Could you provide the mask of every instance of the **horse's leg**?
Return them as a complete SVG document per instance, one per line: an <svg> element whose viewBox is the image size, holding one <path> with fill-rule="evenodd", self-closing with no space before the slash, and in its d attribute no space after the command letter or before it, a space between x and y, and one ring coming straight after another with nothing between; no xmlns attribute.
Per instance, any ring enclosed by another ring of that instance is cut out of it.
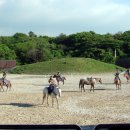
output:
<svg viewBox="0 0 130 130"><path fill-rule="evenodd" d="M83 86L82 84L81 87L81 91L82 93Z"/></svg>
<svg viewBox="0 0 130 130"><path fill-rule="evenodd" d="M9 86L7 85L6 84L7 89L5 90L7 91Z"/></svg>
<svg viewBox="0 0 130 130"><path fill-rule="evenodd" d="M126 77L127 81L128 84L129 81L129 77Z"/></svg>
<svg viewBox="0 0 130 130"><path fill-rule="evenodd" d="M59 108L58 97L56 95L57 105L58 110Z"/></svg>
<svg viewBox="0 0 130 130"><path fill-rule="evenodd" d="M12 87L10 82L9 87L10 92L11 91L11 87Z"/></svg>
<svg viewBox="0 0 130 130"><path fill-rule="evenodd" d="M48 94L47 97L47 104L49 107L48 98Z"/></svg>
<svg viewBox="0 0 130 130"><path fill-rule="evenodd" d="M84 83L83 86L82 86L85 93Z"/></svg>
<svg viewBox="0 0 130 130"><path fill-rule="evenodd" d="M4 92L4 90L3 85L0 85L1 86L0 90L1 92L1 87Z"/></svg>
<svg viewBox="0 0 130 130"><path fill-rule="evenodd" d="M118 90L118 84L116 84L116 90Z"/></svg>
<svg viewBox="0 0 130 130"><path fill-rule="evenodd" d="M43 104L46 97L46 94L43 93L43 99L42 104Z"/></svg>
<svg viewBox="0 0 130 130"><path fill-rule="evenodd" d="M63 81L63 86L64 84L64 79Z"/></svg>
<svg viewBox="0 0 130 130"><path fill-rule="evenodd" d="M93 87L93 93L94 91L94 85L92 85Z"/></svg>
<svg viewBox="0 0 130 130"><path fill-rule="evenodd" d="M92 86L91 84L90 91L91 93Z"/></svg>
<svg viewBox="0 0 130 130"><path fill-rule="evenodd" d="M54 98L52 96L52 108L54 104Z"/></svg>
<svg viewBox="0 0 130 130"><path fill-rule="evenodd" d="M3 91L4 91L3 85L2 87Z"/></svg>

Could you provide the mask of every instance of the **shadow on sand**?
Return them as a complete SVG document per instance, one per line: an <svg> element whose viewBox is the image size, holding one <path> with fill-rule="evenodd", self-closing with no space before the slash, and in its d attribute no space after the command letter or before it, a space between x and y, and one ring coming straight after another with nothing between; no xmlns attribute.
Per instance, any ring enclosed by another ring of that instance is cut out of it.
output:
<svg viewBox="0 0 130 130"><path fill-rule="evenodd" d="M19 107L26 108L32 107L30 108L43 107L49 107L42 104L36 104L22 103L0 103L0 105L7 105Z"/></svg>
<svg viewBox="0 0 130 130"><path fill-rule="evenodd" d="M0 105L8 105L20 107L32 107L37 105L25 103L0 103Z"/></svg>
<svg viewBox="0 0 130 130"><path fill-rule="evenodd" d="M115 88L111 89L112 88L96 88L93 90L103 91L108 90L106 91L111 91L115 90ZM73 91L75 90L71 91L73 90L67 91L63 90L62 92L66 92L64 93L68 92L66 93L71 92L81 92L80 88L79 90L77 90ZM85 88L86 91L90 91L90 88Z"/></svg>

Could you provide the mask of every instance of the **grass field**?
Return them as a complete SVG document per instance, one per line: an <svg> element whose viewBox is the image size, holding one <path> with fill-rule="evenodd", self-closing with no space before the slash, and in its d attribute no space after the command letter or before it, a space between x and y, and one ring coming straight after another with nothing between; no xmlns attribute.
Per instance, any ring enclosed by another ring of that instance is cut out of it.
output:
<svg viewBox="0 0 130 130"><path fill-rule="evenodd" d="M63 73L96 73L111 72L116 70L116 68L118 68L123 69L113 64L110 64L98 61L93 59L87 58L61 58L63 59L52 60L50 61L40 62L32 64L17 66L13 71L12 69L12 73L27 74L49 74L54 73L58 71L62 72Z"/></svg>

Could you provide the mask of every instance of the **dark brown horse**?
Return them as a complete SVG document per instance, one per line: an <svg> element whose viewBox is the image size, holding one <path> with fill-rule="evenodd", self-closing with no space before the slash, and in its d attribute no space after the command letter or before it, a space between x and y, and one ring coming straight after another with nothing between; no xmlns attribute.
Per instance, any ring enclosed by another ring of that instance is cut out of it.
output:
<svg viewBox="0 0 130 130"><path fill-rule="evenodd" d="M115 86L116 84L116 89L119 89L117 90L121 89L121 80L119 78L115 77L114 82Z"/></svg>
<svg viewBox="0 0 130 130"><path fill-rule="evenodd" d="M64 77L57 76L56 73L53 77L54 79L55 77L59 86L59 82L63 82L63 86L64 84L64 80L65 80L67 79L63 76Z"/></svg>
<svg viewBox="0 0 130 130"><path fill-rule="evenodd" d="M8 87L10 91L12 86L12 85L10 81L11 80L4 79L4 83L2 78L1 77L0 82L0 87L1 85L0 92L2 88L3 92L4 90L3 86L6 86L7 87L6 92L8 89Z"/></svg>
<svg viewBox="0 0 130 130"><path fill-rule="evenodd" d="M127 84L128 83L130 79L130 75L129 75L126 73L124 73L124 78L125 76L127 80Z"/></svg>

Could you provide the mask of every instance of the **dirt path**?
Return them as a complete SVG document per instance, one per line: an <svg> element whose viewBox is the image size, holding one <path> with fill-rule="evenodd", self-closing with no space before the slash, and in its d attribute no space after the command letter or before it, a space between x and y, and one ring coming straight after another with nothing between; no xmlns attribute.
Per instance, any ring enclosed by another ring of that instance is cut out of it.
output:
<svg viewBox="0 0 130 130"><path fill-rule="evenodd" d="M51 98L49 102L50 104L49 108L45 102L42 106L42 91L44 87L48 85L48 80L49 76L41 75L13 75L11 74L6 77L11 80L13 87L11 91L5 92L0 92L0 124L72 124L87 125L103 123L130 123L130 83L126 84L126 79L121 75L122 85L122 89L117 91L113 83L114 75L110 73L108 74L78 75L65 75L66 78L65 85L60 84L62 91L62 95L59 101L60 107L61 108L57 109L56 104L56 101L53 108L51 106ZM101 77L104 84L97 84L95 87L95 92L90 92L89 90L90 86L85 86L87 92L80 92L78 85L79 79L81 78L92 77Z"/></svg>

